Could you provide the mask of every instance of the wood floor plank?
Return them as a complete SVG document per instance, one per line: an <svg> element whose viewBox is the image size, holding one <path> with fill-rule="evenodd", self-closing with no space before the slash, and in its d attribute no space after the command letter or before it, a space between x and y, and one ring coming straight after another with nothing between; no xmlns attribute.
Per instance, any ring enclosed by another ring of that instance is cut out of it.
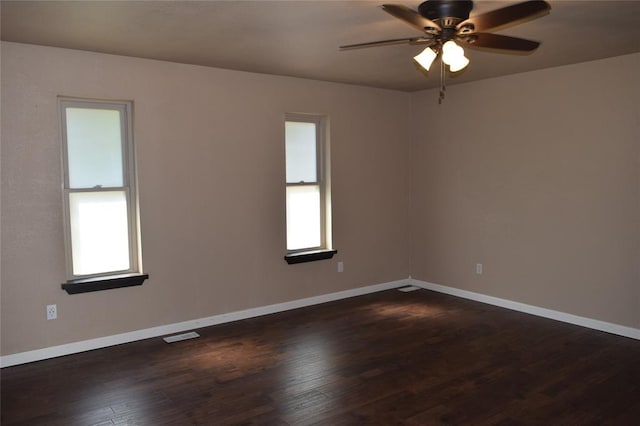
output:
<svg viewBox="0 0 640 426"><path fill-rule="evenodd" d="M601 425L640 425L640 341L625 338L423 290L405 293L392 290L202 329L200 338L169 344L157 338L9 368L1 369L1 425L94 426L137 425L332 425L538 425L542 424Z"/></svg>

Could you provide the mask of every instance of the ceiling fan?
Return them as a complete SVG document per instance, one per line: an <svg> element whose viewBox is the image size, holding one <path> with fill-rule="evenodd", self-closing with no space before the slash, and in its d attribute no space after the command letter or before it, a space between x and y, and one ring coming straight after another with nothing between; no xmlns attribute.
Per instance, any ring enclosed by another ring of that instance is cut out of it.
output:
<svg viewBox="0 0 640 426"><path fill-rule="evenodd" d="M494 49L500 53L529 53L538 48L540 42L486 32L514 25L548 14L551 6L544 0L531 0L508 6L471 17L470 13L473 8L473 0L427 0L419 5L417 12L409 7L393 4L384 4L381 9L424 33L416 37L385 40L339 46L341 50L400 44L425 45L425 49L413 59L428 72L434 60L441 54L441 87L440 102L444 96L445 65L449 65L449 71L456 72L465 68L469 63L460 44L465 46Z"/></svg>

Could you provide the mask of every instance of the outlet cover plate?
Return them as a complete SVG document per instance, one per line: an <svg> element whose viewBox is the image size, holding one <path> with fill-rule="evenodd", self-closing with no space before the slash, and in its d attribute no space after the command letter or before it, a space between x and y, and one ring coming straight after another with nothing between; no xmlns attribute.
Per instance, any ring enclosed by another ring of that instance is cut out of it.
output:
<svg viewBox="0 0 640 426"><path fill-rule="evenodd" d="M51 305L47 305L46 309L47 319L48 320L53 320L57 319L57 305L53 304Z"/></svg>

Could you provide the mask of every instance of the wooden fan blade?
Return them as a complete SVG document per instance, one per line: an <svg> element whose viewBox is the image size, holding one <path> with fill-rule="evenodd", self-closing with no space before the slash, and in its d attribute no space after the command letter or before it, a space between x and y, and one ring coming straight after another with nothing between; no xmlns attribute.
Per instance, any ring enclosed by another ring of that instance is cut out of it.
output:
<svg viewBox="0 0 640 426"><path fill-rule="evenodd" d="M467 37L458 39L465 42L471 47L478 47L495 49L516 51L525 52L529 52L537 49L540 43L535 41L490 33L475 33Z"/></svg>
<svg viewBox="0 0 640 426"><path fill-rule="evenodd" d="M425 31L425 29L434 29L440 32L441 27L434 22L422 16L412 9L402 5L387 4L383 4L382 9L386 12L401 20L417 29L421 31Z"/></svg>
<svg viewBox="0 0 640 426"><path fill-rule="evenodd" d="M521 23L528 20L534 19L549 13L551 7L546 1L540 0L531 0L491 11L480 15L474 16L460 23L455 27L459 30L466 25L473 24L474 31L481 32L495 29L499 27L505 27Z"/></svg>
<svg viewBox="0 0 640 426"><path fill-rule="evenodd" d="M370 42L354 44L340 46L339 48L342 50L354 49L371 47L391 45L406 44L419 44L432 43L433 39L425 37L416 37L412 38L393 39Z"/></svg>

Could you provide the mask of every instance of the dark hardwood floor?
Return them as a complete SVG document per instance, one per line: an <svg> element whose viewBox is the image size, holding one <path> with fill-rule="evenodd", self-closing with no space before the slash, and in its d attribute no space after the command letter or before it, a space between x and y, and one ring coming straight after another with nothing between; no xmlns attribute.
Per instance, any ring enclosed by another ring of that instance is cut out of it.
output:
<svg viewBox="0 0 640 426"><path fill-rule="evenodd" d="M3 369L1 373L1 425L216 425L239 424L285 425L428 425L432 424L495 425L640 425L640 341L629 339L423 290L405 293L393 290L198 330L202 338L167 345L159 338Z"/></svg>

